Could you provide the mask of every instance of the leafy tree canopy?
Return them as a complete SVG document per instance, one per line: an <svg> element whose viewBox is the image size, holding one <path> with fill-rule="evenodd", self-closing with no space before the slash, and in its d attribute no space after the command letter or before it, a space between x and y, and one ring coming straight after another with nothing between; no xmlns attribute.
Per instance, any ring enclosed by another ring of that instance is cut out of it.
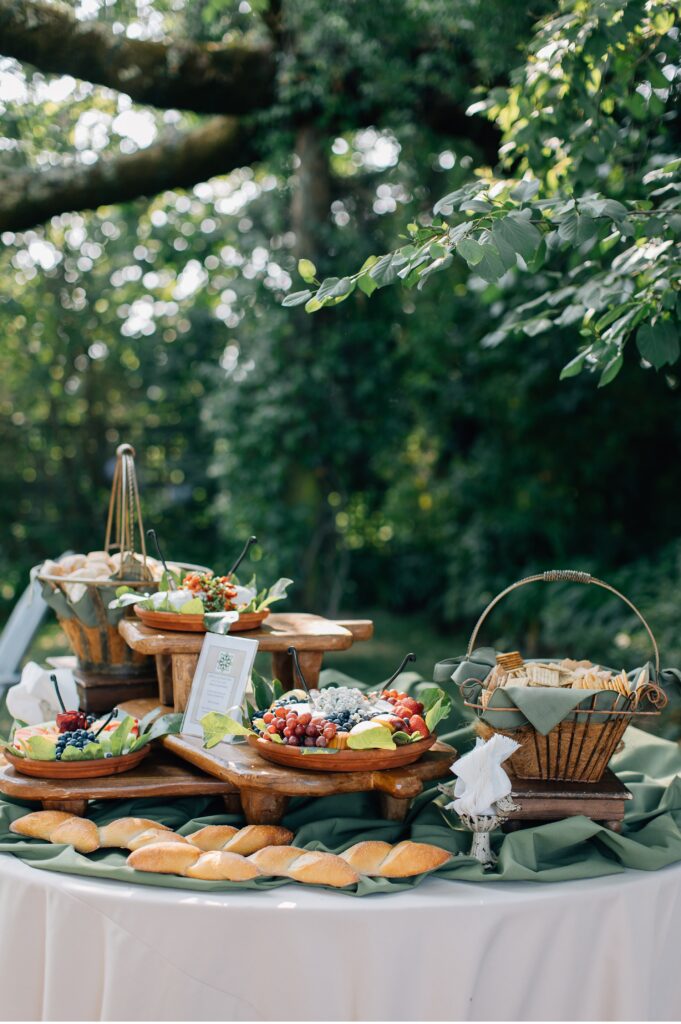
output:
<svg viewBox="0 0 681 1024"><path fill-rule="evenodd" d="M681 178L678 107L681 71L677 4L663 0L644 2L613 0L562 0L559 13L543 20L529 47L525 65L512 74L510 87L494 89L469 108L469 113L485 112L501 129L500 176L480 166L474 179L441 199L434 206L435 220L409 224L407 244L380 257L370 256L357 274L317 282L314 264L303 260L298 271L311 287L287 296L285 305L304 304L308 312L340 303L357 288L367 294L396 281L421 290L433 273L448 269L456 257L463 259L478 282L500 295L506 311L482 343L492 347L519 330L531 338L557 327L579 326L579 351L563 368L562 377L572 377L584 369L598 373L600 386L610 383L623 367L625 343L634 335L642 362L659 370L678 361L681 312L679 241ZM531 283L519 285L518 274L531 274Z"/></svg>

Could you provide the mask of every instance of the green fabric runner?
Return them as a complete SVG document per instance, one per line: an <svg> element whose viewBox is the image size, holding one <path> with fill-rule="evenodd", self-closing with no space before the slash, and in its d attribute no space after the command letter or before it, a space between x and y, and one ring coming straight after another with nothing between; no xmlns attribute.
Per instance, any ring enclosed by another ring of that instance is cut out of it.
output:
<svg viewBox="0 0 681 1024"><path fill-rule="evenodd" d="M625 749L611 763L632 794L621 836L581 816L506 834L496 832L492 841L500 859L495 869L487 872L469 855L471 834L457 827L457 818L441 810L446 801L434 785L416 800L405 824L377 819L371 794L351 794L321 799L293 799L283 823L295 832L295 846L340 852L359 840L378 839L395 842L405 838L434 843L458 855L454 861L437 871L438 878L468 882L511 881L553 882L621 873L627 868L653 870L681 860L681 751L678 745L630 727L625 736ZM0 803L0 851L16 855L36 868L93 877L189 890L210 891L268 888L291 883L284 880L260 880L243 883L208 882L172 876L137 873L126 866L126 851L104 850L85 856L69 848L15 836L8 831L10 822L31 809L8 800ZM99 802L90 805L90 815L99 825L130 813L151 818L187 834L206 824L244 824L240 817L220 813L220 805L210 798L184 798L165 803L148 800ZM349 896L396 892L419 884L424 876L406 880L362 879L358 886L345 891ZM469 726L442 736L463 753L473 743L473 731Z"/></svg>

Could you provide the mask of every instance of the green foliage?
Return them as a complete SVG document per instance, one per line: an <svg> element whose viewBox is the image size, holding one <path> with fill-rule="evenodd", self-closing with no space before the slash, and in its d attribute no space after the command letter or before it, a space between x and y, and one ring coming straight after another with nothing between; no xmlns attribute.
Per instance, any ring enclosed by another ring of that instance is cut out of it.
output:
<svg viewBox="0 0 681 1024"><path fill-rule="evenodd" d="M481 168L478 177L434 204L435 222L408 225L409 243L378 258L373 257L352 277L325 279L307 299L305 308L310 313L348 298L357 283L365 294L398 281L420 290L432 274L449 268L456 254L483 283L518 287L518 270L532 274L531 299L511 302L507 314L485 340L491 346L520 331L531 337L555 328L580 324L580 351L563 369L564 378L586 369L599 374L599 387L611 382L622 369L624 345L635 334L641 358L657 369L677 361L679 353L681 267L679 237L681 218L681 160L673 158L674 126L679 119L678 6L665 0L644 4L611 0L562 0L560 14L541 23L522 68L514 74L511 88L495 89L469 112L485 112L502 128L501 166L515 176L502 179Z"/></svg>

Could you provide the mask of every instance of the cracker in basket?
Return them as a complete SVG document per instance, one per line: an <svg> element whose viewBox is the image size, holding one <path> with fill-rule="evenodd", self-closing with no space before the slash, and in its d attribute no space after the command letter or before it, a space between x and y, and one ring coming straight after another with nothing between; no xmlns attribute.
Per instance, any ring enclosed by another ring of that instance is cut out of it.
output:
<svg viewBox="0 0 681 1024"><path fill-rule="evenodd" d="M604 679L596 670L588 671L576 672L573 677L572 688L590 690L599 690L604 688Z"/></svg>
<svg viewBox="0 0 681 1024"><path fill-rule="evenodd" d="M573 672L578 669L590 669L595 667L590 660L576 660L568 658L565 658L558 664L563 668L570 672Z"/></svg>
<svg viewBox="0 0 681 1024"><path fill-rule="evenodd" d="M612 678L605 688L614 690L624 697L629 697L631 693L629 680L625 670L622 670L620 674Z"/></svg>
<svg viewBox="0 0 681 1024"><path fill-rule="evenodd" d="M496 665L487 677L485 684L486 690L490 692L498 687L502 687L506 684L507 678L506 672L498 665Z"/></svg>
<svg viewBox="0 0 681 1024"><path fill-rule="evenodd" d="M554 664L531 663L526 666L526 672L531 686L540 686L557 687L561 685L561 679L568 673L558 665Z"/></svg>
<svg viewBox="0 0 681 1024"><path fill-rule="evenodd" d="M522 667L524 662L522 657L518 651L497 654L496 659L497 665L503 669L508 671Z"/></svg>

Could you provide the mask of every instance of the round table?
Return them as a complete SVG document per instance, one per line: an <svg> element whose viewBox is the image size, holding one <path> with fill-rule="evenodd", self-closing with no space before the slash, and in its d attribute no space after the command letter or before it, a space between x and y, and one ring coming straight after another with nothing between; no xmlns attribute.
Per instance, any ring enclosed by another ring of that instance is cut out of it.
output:
<svg viewBox="0 0 681 1024"><path fill-rule="evenodd" d="M673 1020L681 1013L681 974L676 963L681 942L681 866L559 884L505 883L473 884L431 879L412 891L362 898L290 885L269 891L207 894L98 881L37 870L6 854L0 858L0 978L3 1020L100 1020Z"/></svg>

